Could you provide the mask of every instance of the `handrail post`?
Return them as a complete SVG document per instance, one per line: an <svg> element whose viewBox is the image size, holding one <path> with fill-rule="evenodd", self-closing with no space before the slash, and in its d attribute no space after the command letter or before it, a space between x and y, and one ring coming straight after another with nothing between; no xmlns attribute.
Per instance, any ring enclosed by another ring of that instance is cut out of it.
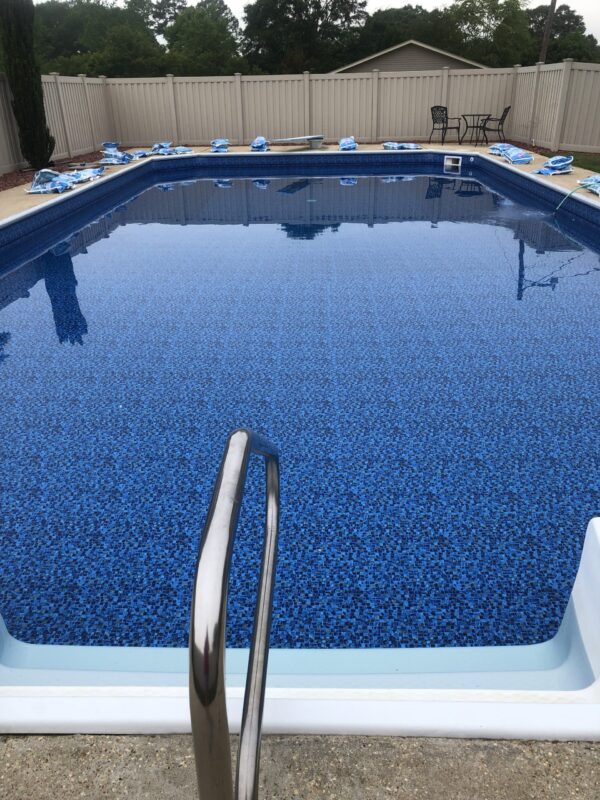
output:
<svg viewBox="0 0 600 800"><path fill-rule="evenodd" d="M225 688L225 647L227 591L231 559L250 455L254 452L264 456L266 463L266 505L265 540L245 694L235 795L242 800L257 800L261 727L265 692L279 519L279 468L277 451L271 444L247 430L236 430L228 439L204 528L195 578L190 627L190 709L199 798L203 800L234 800Z"/></svg>

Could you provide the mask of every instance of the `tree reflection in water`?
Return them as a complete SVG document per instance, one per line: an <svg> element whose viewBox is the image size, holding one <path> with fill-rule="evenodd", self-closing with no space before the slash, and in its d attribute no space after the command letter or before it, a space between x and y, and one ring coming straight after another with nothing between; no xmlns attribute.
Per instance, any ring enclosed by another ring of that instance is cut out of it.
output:
<svg viewBox="0 0 600 800"><path fill-rule="evenodd" d="M45 287L50 300L57 335L60 343L66 342L83 344L83 337L88 331L87 323L80 309L76 293L77 282L74 272L71 255L68 251L56 253L56 249L45 254L44 259L44 271Z"/></svg>

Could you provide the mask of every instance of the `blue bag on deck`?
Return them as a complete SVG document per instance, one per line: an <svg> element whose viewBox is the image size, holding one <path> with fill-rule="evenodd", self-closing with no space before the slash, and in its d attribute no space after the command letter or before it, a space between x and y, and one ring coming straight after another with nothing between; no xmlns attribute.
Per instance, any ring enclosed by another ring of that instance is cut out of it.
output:
<svg viewBox="0 0 600 800"><path fill-rule="evenodd" d="M507 151L513 149L519 149L514 145L509 143L503 142L497 142L499 143L492 144L489 148L489 153L502 156Z"/></svg>
<svg viewBox="0 0 600 800"><path fill-rule="evenodd" d="M544 175L568 174L572 172L572 164L573 158L572 154L567 156L555 156L546 161L542 167L532 172Z"/></svg>
<svg viewBox="0 0 600 800"><path fill-rule="evenodd" d="M218 138L211 140L211 153L227 153L229 147L230 141L226 138Z"/></svg>
<svg viewBox="0 0 600 800"><path fill-rule="evenodd" d="M512 147L503 152L503 158L512 164L530 164L533 160L533 155L520 148Z"/></svg>
<svg viewBox="0 0 600 800"><path fill-rule="evenodd" d="M587 177L578 181L578 184L584 188L600 196L600 174L596 174Z"/></svg>
<svg viewBox="0 0 600 800"><path fill-rule="evenodd" d="M253 152L265 152L269 150L269 144L266 138L262 136L257 136L250 144L250 150Z"/></svg>
<svg viewBox="0 0 600 800"><path fill-rule="evenodd" d="M351 151L356 150L358 146L353 135L349 137L344 137L339 140L339 151Z"/></svg>
<svg viewBox="0 0 600 800"><path fill-rule="evenodd" d="M382 144L383 148L387 150L418 150L423 149L421 145L414 143L401 143L389 141Z"/></svg>

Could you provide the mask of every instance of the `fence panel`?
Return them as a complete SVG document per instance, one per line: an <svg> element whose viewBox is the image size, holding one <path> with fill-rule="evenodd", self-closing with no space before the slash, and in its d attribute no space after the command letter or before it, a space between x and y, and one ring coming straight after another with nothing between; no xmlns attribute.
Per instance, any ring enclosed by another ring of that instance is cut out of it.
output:
<svg viewBox="0 0 600 800"><path fill-rule="evenodd" d="M556 114L559 102L560 92L563 70L562 64L558 65L544 65L540 69L538 93L535 107L532 139L535 144L544 147L550 147L556 118Z"/></svg>
<svg viewBox="0 0 600 800"><path fill-rule="evenodd" d="M112 125L107 97L106 89L101 79L86 78L87 88L93 127L92 149L97 149L103 141L111 140L115 134Z"/></svg>
<svg viewBox="0 0 600 800"><path fill-rule="evenodd" d="M11 105L11 96L7 81L4 76L0 75L0 174L23 164L22 158L19 146L18 135Z"/></svg>
<svg viewBox="0 0 600 800"><path fill-rule="evenodd" d="M598 150L600 141L600 64L593 64L573 63L572 68L565 115L565 123L561 140L561 149L567 149Z"/></svg>
<svg viewBox="0 0 600 800"><path fill-rule="evenodd" d="M534 67L526 67L518 70L516 80L515 102L513 107L507 120L508 124L508 129L510 138L522 143L527 143L528 141L534 97L536 68Z"/></svg>
<svg viewBox="0 0 600 800"><path fill-rule="evenodd" d="M431 130L431 106L442 103L442 75L438 70L421 73L415 72L391 73L379 73L377 138L397 140L427 139Z"/></svg>
<svg viewBox="0 0 600 800"><path fill-rule="evenodd" d="M273 139L319 132L331 141L351 134L363 142L386 139L427 140L431 127L430 106L440 103L449 107L451 116L476 112L499 114L506 105L513 104L506 128L511 139L550 147L562 126L561 149L600 152L600 65L573 62L569 70L561 64L513 69L475 70L435 70L423 72L382 72L312 75L195 77L136 79L100 79L51 75L42 77L47 124L56 141L54 158L62 158L96 149L101 141L114 138L126 146L149 145L156 141L178 139L181 143L205 144L218 135L236 142L247 142L259 133ZM0 75L0 171L6 171L22 164L7 82ZM564 110L564 123L556 117Z"/></svg>
<svg viewBox="0 0 600 800"><path fill-rule="evenodd" d="M243 141L250 141L258 135L263 135L268 138L282 138L309 134L313 132L305 129L304 75L282 75L278 76L250 76L241 78L243 109Z"/></svg>
<svg viewBox="0 0 600 800"><path fill-rule="evenodd" d="M166 79L108 79L118 140L125 146L150 145L155 142L175 139L175 121L172 117L171 106L168 93L170 89Z"/></svg>
<svg viewBox="0 0 600 800"><path fill-rule="evenodd" d="M373 95L373 79L371 74L355 73L346 75L310 75L310 112L311 126L315 133L323 133L327 139L337 139L344 136L354 135L357 140L367 141L371 138Z"/></svg>
<svg viewBox="0 0 600 800"><path fill-rule="evenodd" d="M179 126L179 137L182 143L193 145L206 144L213 138L224 137L236 142L238 135L238 129L235 90L235 79L231 77L197 78L174 78L175 103Z"/></svg>
<svg viewBox="0 0 600 800"><path fill-rule="evenodd" d="M495 117L499 117L505 107L511 104L514 70L456 70L450 71L448 79L448 104L450 116L460 116L464 114L481 113L488 113ZM464 130L464 121L461 119L461 130Z"/></svg>
<svg viewBox="0 0 600 800"><path fill-rule="evenodd" d="M55 146L53 157L58 159L68 157L68 147L64 124L62 118L57 84L53 76L42 76L42 81L44 96L44 105L47 123L51 133L55 139Z"/></svg>
<svg viewBox="0 0 600 800"><path fill-rule="evenodd" d="M65 123L67 128L71 155L76 155L88 152L94 149L94 136L90 124L84 87L81 77L60 76L58 80Z"/></svg>

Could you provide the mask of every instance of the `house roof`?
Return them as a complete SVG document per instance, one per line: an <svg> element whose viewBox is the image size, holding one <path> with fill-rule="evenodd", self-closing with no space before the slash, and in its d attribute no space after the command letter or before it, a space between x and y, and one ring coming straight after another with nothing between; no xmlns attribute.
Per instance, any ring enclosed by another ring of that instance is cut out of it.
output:
<svg viewBox="0 0 600 800"><path fill-rule="evenodd" d="M414 39L409 39L399 44L373 54L367 57L345 65L337 69L332 71L332 73L342 72L349 68L365 63L365 64L373 59L383 55L400 49L409 45L413 45L462 62L469 66L486 69L485 65L479 63L429 45Z"/></svg>

